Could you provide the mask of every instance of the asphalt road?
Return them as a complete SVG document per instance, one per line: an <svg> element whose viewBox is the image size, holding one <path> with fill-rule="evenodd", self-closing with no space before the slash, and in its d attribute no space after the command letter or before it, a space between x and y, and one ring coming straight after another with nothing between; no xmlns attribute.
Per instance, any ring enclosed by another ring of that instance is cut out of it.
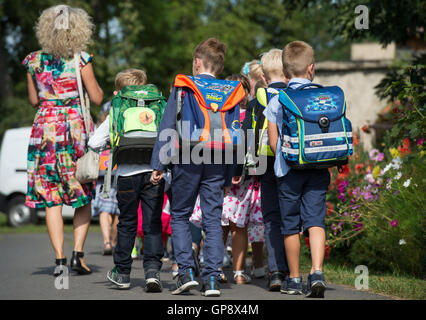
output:
<svg viewBox="0 0 426 320"><path fill-rule="evenodd" d="M164 289L162 293L146 293L143 289L145 282L141 260L134 260L131 278L131 288L127 290L118 290L106 280L106 272L113 267L112 256L101 256L102 241L100 233L90 231L86 242L85 253L86 262L94 272L90 275L78 276L71 273L68 284L70 288L59 290L55 288L55 279L52 275L54 267L54 254L47 234L0 234L0 299L48 300L66 300L70 299L85 300L99 299L158 300L190 300L209 299L202 296L198 290L192 290L189 295L177 296L171 295L171 291L175 289L175 282L172 278L170 271L171 262L164 262L161 277ZM251 284L243 285L236 285L231 282L221 286L221 298L208 298L223 300L291 300L308 299L303 296L291 296L265 290L266 279L254 279ZM341 300L381 300L390 298L329 283L324 299ZM65 251L69 261L72 251L72 234L65 234ZM232 269L224 269L228 279L232 279Z"/></svg>

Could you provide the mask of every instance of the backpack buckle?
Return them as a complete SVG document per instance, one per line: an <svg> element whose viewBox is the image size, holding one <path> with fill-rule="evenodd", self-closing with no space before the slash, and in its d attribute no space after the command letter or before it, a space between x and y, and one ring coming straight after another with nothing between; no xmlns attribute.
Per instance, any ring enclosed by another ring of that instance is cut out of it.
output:
<svg viewBox="0 0 426 320"><path fill-rule="evenodd" d="M328 117L324 115L323 115L319 117L318 123L322 131L322 133L327 133L330 125L330 121Z"/></svg>
<svg viewBox="0 0 426 320"><path fill-rule="evenodd" d="M137 106L140 107L144 107L145 105L145 101L143 99L139 99L137 103Z"/></svg>

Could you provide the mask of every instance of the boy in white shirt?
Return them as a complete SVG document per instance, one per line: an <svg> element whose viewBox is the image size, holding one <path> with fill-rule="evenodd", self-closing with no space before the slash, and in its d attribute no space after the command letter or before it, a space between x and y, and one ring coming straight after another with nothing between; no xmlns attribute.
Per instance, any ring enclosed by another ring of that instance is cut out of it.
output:
<svg viewBox="0 0 426 320"><path fill-rule="evenodd" d="M144 267L147 292L159 292L163 290L160 279L160 272L162 264L163 251L162 236L162 226L161 217L164 198L164 180L154 185L150 181L152 171L148 160L146 164L118 164L117 171L118 178L117 185L117 198L120 211L119 222L117 226L117 243L114 253L114 268L107 275L108 280L124 290L130 288L130 279L131 265L133 261L131 254L137 233L138 211L139 203L141 204L143 219L144 245ZM135 85L145 85L147 81L146 72L136 69L128 69L117 74L115 81L115 95L126 86ZM89 147L96 150L104 149L110 140L110 122L109 115L89 140Z"/></svg>

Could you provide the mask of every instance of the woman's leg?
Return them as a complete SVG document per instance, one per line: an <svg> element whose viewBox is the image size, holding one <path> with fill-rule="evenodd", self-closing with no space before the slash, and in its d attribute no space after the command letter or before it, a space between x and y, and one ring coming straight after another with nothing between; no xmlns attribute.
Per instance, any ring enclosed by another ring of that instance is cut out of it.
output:
<svg viewBox="0 0 426 320"><path fill-rule="evenodd" d="M111 239L112 229L111 231L112 223L112 215L111 215L107 212L101 212L99 216L99 221L102 234L103 238L103 241L104 245L108 244L109 248L111 245Z"/></svg>
<svg viewBox="0 0 426 320"><path fill-rule="evenodd" d="M64 253L64 234L62 212L62 206L56 206L49 208L46 207L46 223L49 235L55 254L56 259L61 259L65 258Z"/></svg>
<svg viewBox="0 0 426 320"><path fill-rule="evenodd" d="M75 209L74 220L74 251L79 252L83 252L84 245L90 224L91 218L91 207L90 203L82 207Z"/></svg>

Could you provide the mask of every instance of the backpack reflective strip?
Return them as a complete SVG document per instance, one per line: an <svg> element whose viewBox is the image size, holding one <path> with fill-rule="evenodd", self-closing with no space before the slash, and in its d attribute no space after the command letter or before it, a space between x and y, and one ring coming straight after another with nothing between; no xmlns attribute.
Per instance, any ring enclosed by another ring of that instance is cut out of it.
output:
<svg viewBox="0 0 426 320"><path fill-rule="evenodd" d="M283 135L283 140L284 142L299 143L299 138L297 137L292 137L287 135Z"/></svg>
<svg viewBox="0 0 426 320"><path fill-rule="evenodd" d="M324 152L337 151L347 150L348 149L348 145L344 144L345 145L331 146L318 147L310 148L305 148L304 151L305 154L314 153ZM352 149L354 145L350 144L349 144L349 149Z"/></svg>
<svg viewBox="0 0 426 320"><path fill-rule="evenodd" d="M298 149L294 149L283 146L282 149L281 147L282 152L290 154L297 155L299 154L299 150Z"/></svg>
<svg viewBox="0 0 426 320"><path fill-rule="evenodd" d="M339 132L327 133L311 135L306 135L304 138L305 141L315 140L328 139L344 137L352 137L352 132L346 132L343 131Z"/></svg>

